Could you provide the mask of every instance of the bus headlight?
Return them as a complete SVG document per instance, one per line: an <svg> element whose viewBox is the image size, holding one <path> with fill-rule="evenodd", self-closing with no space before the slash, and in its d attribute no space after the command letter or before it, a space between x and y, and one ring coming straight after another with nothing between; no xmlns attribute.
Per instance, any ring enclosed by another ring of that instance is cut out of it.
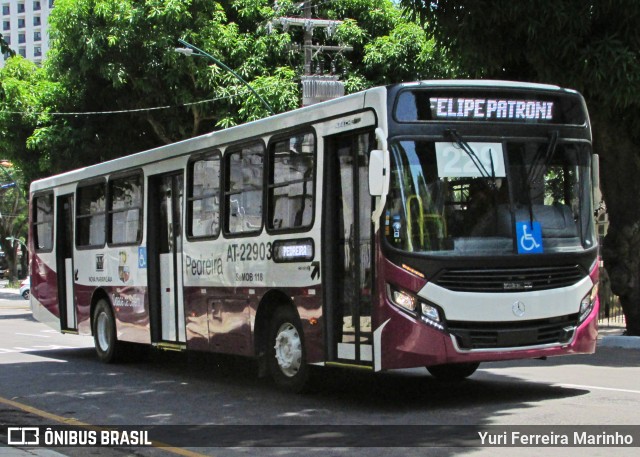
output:
<svg viewBox="0 0 640 457"><path fill-rule="evenodd" d="M389 300L398 307L415 315L419 312L421 317L422 321L426 323L441 329L443 328L442 323L443 319L439 310L436 306L423 301L419 298L408 292L402 291L387 283L387 292Z"/></svg>
<svg viewBox="0 0 640 457"><path fill-rule="evenodd" d="M598 295L598 286L596 283L592 288L588 294L584 296L580 303L579 316L579 322L583 322L588 316L594 308L595 302Z"/></svg>
<svg viewBox="0 0 640 457"><path fill-rule="evenodd" d="M421 303L421 307L422 315L423 317L432 321L439 322L441 321L441 319L437 308L426 303L422 302Z"/></svg>
<svg viewBox="0 0 640 457"><path fill-rule="evenodd" d="M388 296L391 302L397 306L404 309L412 312L416 312L417 302L416 298L409 294L403 291L398 290L389 285L387 285Z"/></svg>

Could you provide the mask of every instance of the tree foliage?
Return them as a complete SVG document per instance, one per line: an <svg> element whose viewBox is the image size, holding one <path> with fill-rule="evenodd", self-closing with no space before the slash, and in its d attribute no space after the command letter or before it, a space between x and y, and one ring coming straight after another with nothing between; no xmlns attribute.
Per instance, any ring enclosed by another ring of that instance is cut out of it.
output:
<svg viewBox="0 0 640 457"><path fill-rule="evenodd" d="M19 57L9 59L8 67L26 67L8 79L26 89L17 97L10 87L5 88L5 77L0 82L0 109L24 114L0 114L0 130L4 132L19 126L10 136L0 140L3 154L21 166L28 180L41 176L103 161L270 115L262 103L235 77L201 56L189 58L174 52L181 38L208 52L238 73L279 113L300 106L301 94L298 76L302 74L303 53L291 45L303 42L300 26L285 30L272 24L273 20L286 16L302 16L301 4L288 0L274 2L269 0L58 0L50 18L50 48L44 68L26 70L29 64ZM403 18L399 9L391 0L344 0L337 2L321 2L314 13L320 17L344 20L344 24L330 37L318 29L314 31L314 44L353 45L353 52L316 54L314 61L329 71L334 67L342 76L350 93L370 86L420 77L433 77L445 71L423 29Z"/></svg>
<svg viewBox="0 0 640 457"><path fill-rule="evenodd" d="M26 195L20 187L24 181L19 170L14 168L10 162L2 161L0 165L0 199L0 249L3 253L10 271L10 279L18 278L18 262L21 262L22 273L26 273L26 251L22 249L22 258L17 257L18 240L24 243L27 236L27 209Z"/></svg>
<svg viewBox="0 0 640 457"><path fill-rule="evenodd" d="M5 66L0 69L0 159L11 159L24 171L25 183L38 175L29 172L38 168L29 165L40 161L39 152L28 146L33 134L48 118L45 112L49 109L49 102L55 98L57 85L49 81L43 69L39 68L34 64L20 57L14 57L7 60ZM23 191L27 192L28 188L24 186Z"/></svg>
<svg viewBox="0 0 640 457"><path fill-rule="evenodd" d="M626 315L628 333L640 336L640 208L635 199L640 193L640 51L640 4L623 0L598 1L546 0L498 1L480 0L472 2L457 0L403 0L402 4L433 33L439 45L446 51L449 58L467 74L474 77L536 81L574 88L585 94L593 125L594 147L601 157L601 184L610 220L610 227L602 251L614 293L619 295Z"/></svg>

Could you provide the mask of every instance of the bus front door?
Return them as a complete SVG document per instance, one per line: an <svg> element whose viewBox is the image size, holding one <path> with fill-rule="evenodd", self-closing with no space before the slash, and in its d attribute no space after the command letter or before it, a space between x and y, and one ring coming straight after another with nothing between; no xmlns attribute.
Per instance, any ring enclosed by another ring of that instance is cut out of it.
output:
<svg viewBox="0 0 640 457"><path fill-rule="evenodd" d="M72 194L57 196L56 247L56 263L58 275L57 281L61 331L73 333L77 332L77 312L75 304L74 284L73 243L73 229L74 225L73 208L73 204L74 198Z"/></svg>
<svg viewBox="0 0 640 457"><path fill-rule="evenodd" d="M367 131L326 138L325 169L326 196L323 211L323 227L325 247L323 254L324 309L327 316L328 361L370 366L374 363L371 325L373 262L371 209L372 199L368 190L368 172L369 154L375 143L373 132Z"/></svg>
<svg viewBox="0 0 640 457"><path fill-rule="evenodd" d="M152 342L161 343L176 343L181 344L186 342L184 311L182 263L182 236L183 176L181 172L153 176L149 178L148 252L150 317Z"/></svg>

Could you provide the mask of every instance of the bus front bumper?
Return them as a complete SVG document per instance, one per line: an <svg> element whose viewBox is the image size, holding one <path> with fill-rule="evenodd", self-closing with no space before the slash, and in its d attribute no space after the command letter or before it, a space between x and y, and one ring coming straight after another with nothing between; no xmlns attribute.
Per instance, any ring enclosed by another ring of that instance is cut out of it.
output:
<svg viewBox="0 0 640 457"><path fill-rule="evenodd" d="M376 352L379 356L375 363L375 371L391 369L406 368L458 363L495 361L549 357L574 354L587 354L595 352L598 329L597 320L600 303L596 300L593 309L586 319L577 326L567 329L566 341L561 340L551 343L517 346L470 349L461 348L460 339L445 330L441 330L405 313L389 304L388 311L385 322L380 326L376 343L381 347Z"/></svg>

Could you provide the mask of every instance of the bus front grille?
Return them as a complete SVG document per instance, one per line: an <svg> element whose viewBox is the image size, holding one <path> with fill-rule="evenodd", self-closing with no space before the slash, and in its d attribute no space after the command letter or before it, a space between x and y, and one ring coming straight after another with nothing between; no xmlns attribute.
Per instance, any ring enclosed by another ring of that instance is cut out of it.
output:
<svg viewBox="0 0 640 457"><path fill-rule="evenodd" d="M578 321L578 314L521 322L462 322L452 321L448 323L448 330L455 338L459 348L465 350L474 350L508 348L518 348L543 345L568 343L572 337Z"/></svg>
<svg viewBox="0 0 640 457"><path fill-rule="evenodd" d="M570 286L581 280L588 275L579 265L567 265L564 266L497 269L453 269L445 270L432 279L434 283L446 289L459 292L487 292L492 293L545 290Z"/></svg>

